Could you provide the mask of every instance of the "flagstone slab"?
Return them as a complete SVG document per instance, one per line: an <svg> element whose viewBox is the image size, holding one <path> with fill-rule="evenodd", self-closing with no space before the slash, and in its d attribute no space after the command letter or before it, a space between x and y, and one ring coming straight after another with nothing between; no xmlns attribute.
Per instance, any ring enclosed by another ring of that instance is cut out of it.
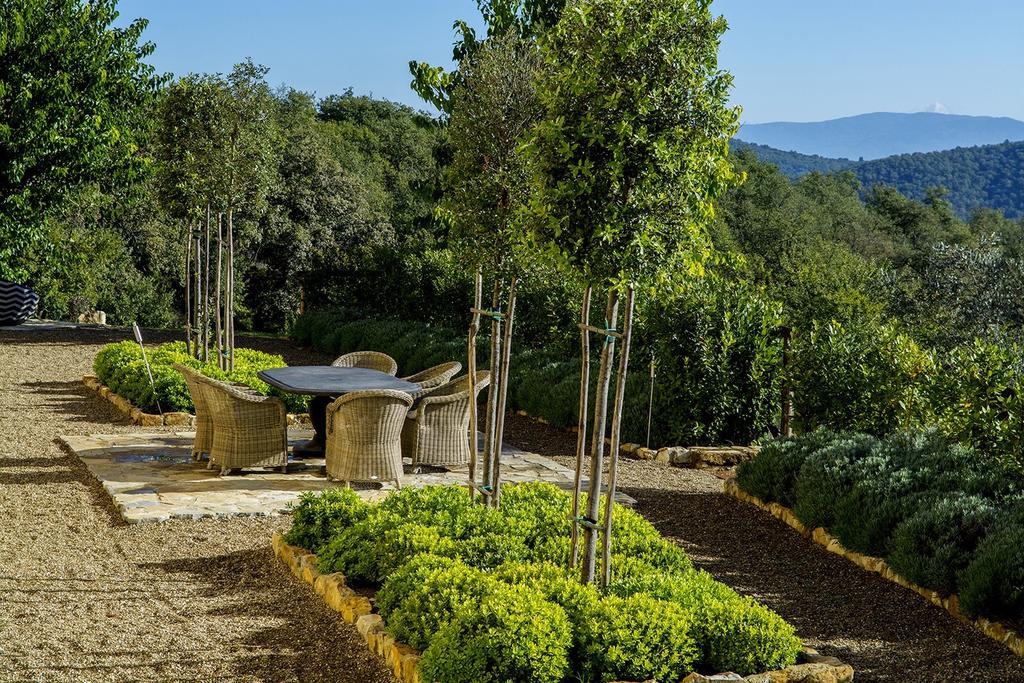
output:
<svg viewBox="0 0 1024 683"><path fill-rule="evenodd" d="M327 481L323 471L324 459L289 459L288 472L257 468L249 469L240 474L221 477L218 470L206 470L206 464L193 462L190 451L195 432L108 434L60 437L61 441L79 457L111 497L122 518L129 523L148 523L182 519L222 518L244 516L269 516L286 514L303 492L322 490L339 484ZM547 481L563 488L572 488L573 471L547 458L504 445L501 456L504 479L509 482ZM417 474L407 462L403 486L448 485L465 486L469 468L425 468ZM356 487L357 494L370 501L380 500L394 490L393 483ZM289 444L301 443L313 436L310 430L289 429ZM635 501L619 492L617 500L627 505Z"/></svg>

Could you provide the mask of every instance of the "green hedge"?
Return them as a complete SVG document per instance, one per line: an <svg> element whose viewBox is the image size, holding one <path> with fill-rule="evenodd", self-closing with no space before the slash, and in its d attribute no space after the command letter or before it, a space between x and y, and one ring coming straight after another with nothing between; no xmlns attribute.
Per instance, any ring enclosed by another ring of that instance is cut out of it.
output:
<svg viewBox="0 0 1024 683"><path fill-rule="evenodd" d="M406 488L371 506L349 490L304 496L295 509L294 524L285 538L317 552L321 572L343 572L350 581L378 586L377 604L392 637L424 651L421 668L425 681L448 683L455 681L504 680L562 683L577 680L678 680L691 671L755 673L792 664L801 646L791 626L770 611L693 568L685 554L635 511L616 506L614 520L613 586L605 595L592 586L583 586L567 569L570 501L568 494L549 484L508 485L497 511L472 503L464 490L453 487Z"/></svg>
<svg viewBox="0 0 1024 683"><path fill-rule="evenodd" d="M742 286L713 281L695 288L668 303L646 305L647 313L638 319L624 408L622 435L625 442L646 442L650 388L649 366L652 359L656 366L653 421L651 428L651 445L706 442L750 443L767 434L777 425L781 344L775 331L780 319L780 309ZM358 350L377 350L395 357L403 376L451 359L466 363L465 331L412 321L352 319L350 311L309 312L298 320L291 331L292 339L334 356ZM577 350L566 352L563 341L546 347L530 347L515 339L509 387L509 406L543 418L555 426L566 427L577 424L580 361ZM486 368L488 352L486 335L480 335L477 361ZM590 378L597 385L596 355Z"/></svg>
<svg viewBox="0 0 1024 683"><path fill-rule="evenodd" d="M974 446L986 458L1024 469L1024 394L1024 349L980 341L944 351L927 351L893 327L863 321L860 325L819 324L795 338L790 378L795 389L798 427L809 432L821 428L862 432L881 437L903 430L934 426L950 440ZM776 330L781 318L776 307L746 288L710 282L667 304L648 305L636 338L623 415L623 441L645 443L650 389L648 365L654 358L656 371L651 445L710 443L750 443L770 437L778 422L781 344ZM465 360L465 331L408 321L350 320L346 312L312 312L299 319L291 333L294 340L333 355L359 350L379 350L395 357L404 375L447 360ZM509 404L562 428L576 425L580 360L574 354L524 346L513 349ZM486 337L481 336L478 360L487 363ZM596 384L596 367L590 374Z"/></svg>
<svg viewBox="0 0 1024 683"><path fill-rule="evenodd" d="M286 365L282 357L250 349L241 348L235 350L235 371L223 372L214 362L204 363L187 354L184 342L174 342L147 349L154 382L150 383L139 345L131 340L103 346L94 360L93 369L98 378L113 391L146 412L157 412L157 400L162 411L194 412L194 407L183 376L172 367L173 362L189 366L212 378L243 384L265 395L278 395L284 400L290 412L306 412L308 398L278 392L257 378L258 371Z"/></svg>
<svg viewBox="0 0 1024 683"><path fill-rule="evenodd" d="M1024 576L1024 554L1014 542L1022 537L1024 522L1024 485L1017 470L980 455L975 449L951 442L938 429L896 433L882 440L862 434L820 431L804 436L767 443L755 459L740 466L737 476L740 487L766 501L792 506L797 517L810 528L825 526L849 549L886 558L891 566L912 582L943 593L959 592L964 611L973 616L1021 618L1024 614L1024 592L1019 579Z"/></svg>

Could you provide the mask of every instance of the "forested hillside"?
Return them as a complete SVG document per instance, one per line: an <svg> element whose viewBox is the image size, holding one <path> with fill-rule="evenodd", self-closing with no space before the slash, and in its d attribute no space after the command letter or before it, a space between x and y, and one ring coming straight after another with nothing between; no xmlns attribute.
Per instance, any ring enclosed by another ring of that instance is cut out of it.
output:
<svg viewBox="0 0 1024 683"><path fill-rule="evenodd" d="M1012 219L1024 216L1024 142L1013 142L975 147L963 147L940 152L897 155L873 161L861 162L800 154L748 143L735 139L730 143L735 151L749 149L762 161L776 165L782 173L795 180L810 172L829 173L848 170L853 172L867 190L876 184L890 185L909 197L922 200L927 197L929 189L940 187L948 190L947 199L959 216L966 219L976 210L986 208L999 210Z"/></svg>
<svg viewBox="0 0 1024 683"><path fill-rule="evenodd" d="M924 199L930 188L943 187L949 191L948 199L958 214L966 217L979 208L992 208L1001 210L1010 218L1024 216L1024 142L1012 142L978 147L964 147L936 153L900 155L856 165L853 169L857 176L866 187L881 184L892 185L911 198Z"/></svg>

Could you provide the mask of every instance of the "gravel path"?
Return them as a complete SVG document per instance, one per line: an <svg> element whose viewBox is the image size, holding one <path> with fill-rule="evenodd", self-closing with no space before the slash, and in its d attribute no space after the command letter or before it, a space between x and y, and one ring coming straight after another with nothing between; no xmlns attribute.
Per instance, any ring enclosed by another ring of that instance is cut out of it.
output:
<svg viewBox="0 0 1024 683"><path fill-rule="evenodd" d="M923 683L1024 681L1024 660L909 591L864 570L814 544L766 513L722 494L722 480L710 472L671 468L649 462L620 460L621 488L638 501L637 508L665 534L684 546L696 564L739 591L757 598L791 622L805 641L824 654L838 657L855 667L857 682ZM522 448L545 454L570 467L574 466L575 436L514 415L509 417L507 440Z"/></svg>
<svg viewBox="0 0 1024 683"><path fill-rule="evenodd" d="M127 333L97 330L0 331L0 681L333 681L357 683L391 683L394 679L365 647L359 635L273 560L268 541L273 530L287 525L287 519L213 520L130 526L121 523L104 492L78 459L65 453L53 440L59 435L139 430L126 422L108 404L85 389L80 382L101 344L125 338ZM289 362L324 361L273 339L246 339L245 345L285 354Z"/></svg>

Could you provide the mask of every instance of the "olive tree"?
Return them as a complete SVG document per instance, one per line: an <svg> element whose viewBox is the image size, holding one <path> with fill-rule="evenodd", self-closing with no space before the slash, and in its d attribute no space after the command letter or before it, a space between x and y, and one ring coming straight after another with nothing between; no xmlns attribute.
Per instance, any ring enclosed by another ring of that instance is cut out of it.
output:
<svg viewBox="0 0 1024 683"><path fill-rule="evenodd" d="M522 272L523 210L529 198L530 172L520 148L526 136L539 119L540 111L533 84L540 65L536 45L514 33L491 39L461 66L459 84L452 93L449 131L452 159L446 173L446 194L441 208L452 226L452 240L464 263L476 272L475 298L468 340L468 370L472 392L475 396L476 340L482 314L490 318L490 379L484 434L484 454L481 490L489 503L496 506L500 499L500 463L517 286ZM476 485L476 402L471 400L470 477ZM493 280L490 309L482 309L483 273Z"/></svg>
<svg viewBox="0 0 1024 683"><path fill-rule="evenodd" d="M574 0L567 5L558 24L538 40L544 65L536 84L544 115L527 145L539 184L530 204L532 240L537 249L578 273L592 286L608 291L603 325L589 325L589 287L582 306L581 335L584 357L580 389L580 432L573 502L573 563L578 559L576 527L583 529L582 580L591 583L596 575L599 507L611 376L617 342L621 342L615 399L611 412L609 479L605 501L603 582L609 581L612 504L616 483L619 428L629 356L634 288L666 289L688 274L698 274L710 247L704 233L717 199L735 178L728 159L728 141L737 129L738 111L726 105L732 77L718 68L717 52L726 21L711 14L709 0ZM580 516L579 503L586 438L589 373L589 337L597 332L602 348L591 435L587 511ZM626 298L623 328L617 331L620 298Z"/></svg>

